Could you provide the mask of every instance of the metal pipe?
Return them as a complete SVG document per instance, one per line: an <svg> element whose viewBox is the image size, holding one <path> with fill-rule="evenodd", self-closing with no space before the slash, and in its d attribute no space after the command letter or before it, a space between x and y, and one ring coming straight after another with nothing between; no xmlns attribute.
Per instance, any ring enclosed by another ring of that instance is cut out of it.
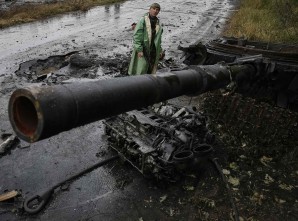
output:
<svg viewBox="0 0 298 221"><path fill-rule="evenodd" d="M235 75L241 73L246 73L253 74L256 70L250 65L241 65L229 66L225 64L218 64L207 66L195 66L190 69L154 75L143 75L88 82L42 87L34 86L15 90L9 101L9 116L12 127L18 136L22 139L28 142L35 142L76 127L112 116L128 111L148 106L163 101L183 95L201 94L205 92L223 87L228 84Z"/></svg>

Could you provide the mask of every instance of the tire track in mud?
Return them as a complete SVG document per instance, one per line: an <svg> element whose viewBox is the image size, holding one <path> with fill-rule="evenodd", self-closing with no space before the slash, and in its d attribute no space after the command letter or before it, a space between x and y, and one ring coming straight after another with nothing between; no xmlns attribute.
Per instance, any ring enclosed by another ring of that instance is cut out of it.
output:
<svg viewBox="0 0 298 221"><path fill-rule="evenodd" d="M193 30L192 29L193 36L193 40L196 41L200 41L203 43L205 43L215 38L213 37L215 36L219 36L230 14L233 7L228 7L226 6L231 4L228 2L233 2L235 1L227 0L228 1L219 2L215 2L210 9L209 9L203 13L200 17L197 27Z"/></svg>
<svg viewBox="0 0 298 221"><path fill-rule="evenodd" d="M177 22L173 24L169 23L166 23L165 26L170 26L169 30L164 38L167 40L166 46L170 48L169 52L171 56L177 57L177 49L178 45L185 45L194 44L198 42L205 43L219 36L224 27L224 26L232 11L236 5L237 1L231 0L227 0L223 1L209 1L191 2L189 1L182 4L183 5L192 7L184 13L169 10L163 13L177 13L177 16L181 22ZM179 32L175 29L180 29L183 25L189 27L185 30L184 30L182 35L178 35ZM200 5L204 6L199 10L195 10L194 6L195 7L199 7ZM186 19L181 19L186 16ZM168 46L167 44L172 44Z"/></svg>

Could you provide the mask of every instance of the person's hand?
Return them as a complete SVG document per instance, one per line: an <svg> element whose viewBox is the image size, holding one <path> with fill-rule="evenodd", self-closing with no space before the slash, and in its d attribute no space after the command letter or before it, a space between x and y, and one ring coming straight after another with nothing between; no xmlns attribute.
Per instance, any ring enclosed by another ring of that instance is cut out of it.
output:
<svg viewBox="0 0 298 221"><path fill-rule="evenodd" d="M138 52L138 58L140 58L144 56L143 52Z"/></svg>
<svg viewBox="0 0 298 221"><path fill-rule="evenodd" d="M131 26L131 30L134 30L137 24L136 23L132 23Z"/></svg>

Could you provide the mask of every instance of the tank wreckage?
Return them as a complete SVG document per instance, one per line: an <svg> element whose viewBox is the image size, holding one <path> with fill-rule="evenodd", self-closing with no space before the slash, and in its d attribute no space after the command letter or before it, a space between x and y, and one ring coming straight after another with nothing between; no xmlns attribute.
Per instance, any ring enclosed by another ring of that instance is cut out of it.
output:
<svg viewBox="0 0 298 221"><path fill-rule="evenodd" d="M184 51L185 56L184 63L188 65L211 65L220 62L224 62L228 64L235 63L242 64L242 62L247 63L249 58L254 60L254 65L258 70L254 77L250 79L244 79L244 81L238 81L236 91L246 97L249 97L264 101L276 106L289 109L294 111L298 111L298 45L293 45L270 43L265 42L249 41L245 39L231 38L225 37L208 42L205 46L199 43L185 48L179 46L180 50Z"/></svg>
<svg viewBox="0 0 298 221"><path fill-rule="evenodd" d="M135 167L139 171L146 177L156 178L158 180L166 180L174 182L183 174L187 171L190 172L191 169L198 170L206 156L211 154L213 150L212 146L215 137L207 128L206 121L206 117L190 107L181 107L173 105L159 104L151 107L132 111L107 119L104 123L106 126L106 132L110 146L114 149Z"/></svg>
<svg viewBox="0 0 298 221"><path fill-rule="evenodd" d="M125 77L98 81L39 87L34 86L16 90L12 95L9 102L9 116L13 129L20 138L28 142L35 142L88 123L103 119L106 126L106 132L110 146L145 176L174 181L186 171L199 167L206 155L212 153L212 145L215 138L208 128L205 116L192 107L180 107L175 105L163 104L161 102L183 95L194 96L225 87L232 84L236 85L235 89L242 95L265 100L271 104L297 111L298 103L298 46L277 45L254 42L231 38L222 38L210 42L205 45L199 43L188 47L178 47L184 52L186 68L153 75L145 75Z"/></svg>

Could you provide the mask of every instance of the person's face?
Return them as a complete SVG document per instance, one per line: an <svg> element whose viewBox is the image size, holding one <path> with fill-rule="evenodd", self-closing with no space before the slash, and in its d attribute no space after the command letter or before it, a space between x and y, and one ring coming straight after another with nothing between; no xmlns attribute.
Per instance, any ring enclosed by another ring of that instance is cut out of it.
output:
<svg viewBox="0 0 298 221"><path fill-rule="evenodd" d="M149 12L150 16L151 16L155 17L159 14L160 10L159 8L155 8L151 7L149 10Z"/></svg>

